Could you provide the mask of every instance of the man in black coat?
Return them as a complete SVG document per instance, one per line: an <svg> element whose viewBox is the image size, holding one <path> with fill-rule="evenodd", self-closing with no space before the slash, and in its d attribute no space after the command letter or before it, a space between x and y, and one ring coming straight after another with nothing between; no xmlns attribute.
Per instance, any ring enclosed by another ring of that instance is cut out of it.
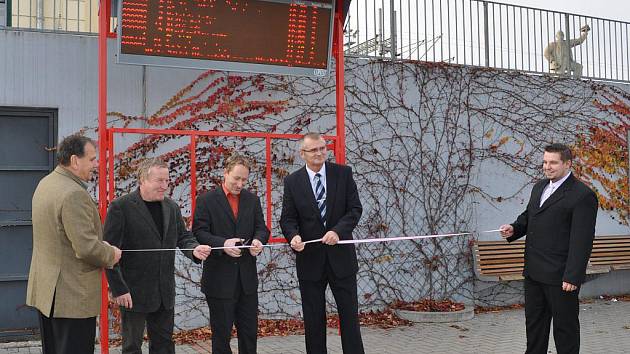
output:
<svg viewBox="0 0 630 354"><path fill-rule="evenodd" d="M113 201L109 207L104 229L104 239L111 244L123 249L121 261L111 270L107 270L107 276L114 301L121 307L122 327L122 354L141 354L145 323L150 342L149 353L175 353L173 340L175 287L174 269L175 251L166 251L135 252L126 250L143 249L172 249L176 247L195 250L182 252L197 263L210 255L211 250L209 246L199 244L185 226L179 206L164 195L168 188L169 178L168 164L158 159L152 158L142 162L138 168L139 189Z"/></svg>
<svg viewBox="0 0 630 354"><path fill-rule="evenodd" d="M193 231L199 243L216 247L232 247L238 245L251 245L252 248L239 249L231 248L213 251L212 256L204 263L201 286L208 302L212 335L212 352L218 354L231 353L230 344L232 325L236 325L238 340L238 351L242 354L256 354L258 299L258 281L256 267L256 257L262 250L263 246L268 240L270 233L264 221L260 200L256 195L244 188L248 178L251 164L247 158L239 155L232 155L225 161L224 180L221 186L200 196L197 200L193 223Z"/></svg>
<svg viewBox="0 0 630 354"><path fill-rule="evenodd" d="M593 243L598 205L598 201L594 192L571 174L572 156L571 150L567 146L560 144L551 144L545 148L543 159L543 170L547 178L534 185L527 208L512 225L501 225L501 234L509 243L527 234L525 252L524 276L527 347L526 353L547 353L551 320L553 319L554 339L558 353L579 353L580 341L579 308L578 297L579 289L585 278L585 274Z"/></svg>
<svg viewBox="0 0 630 354"><path fill-rule="evenodd" d="M352 353L364 353L359 324L356 274L359 269L354 245L337 245L338 240L350 240L354 229L358 223L362 213L362 207L351 168L326 161L327 153L325 140L318 133L308 133L300 142L300 155L307 165L288 176L284 182L283 204L280 225L284 236L296 253L296 264L300 290L305 327L306 347L308 353L315 354L326 353L326 334L325 289L329 284L335 299L340 319L340 325L343 352L347 354ZM305 241L316 240L321 238L321 242L304 244Z"/></svg>

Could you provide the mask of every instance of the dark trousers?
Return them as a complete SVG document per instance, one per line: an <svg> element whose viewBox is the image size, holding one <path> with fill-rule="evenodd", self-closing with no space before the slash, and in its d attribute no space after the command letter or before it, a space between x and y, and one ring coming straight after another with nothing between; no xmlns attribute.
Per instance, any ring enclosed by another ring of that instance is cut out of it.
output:
<svg viewBox="0 0 630 354"><path fill-rule="evenodd" d="M337 278L328 263L322 279L315 281L300 279L299 284L301 296L305 330L306 349L308 354L318 354L327 353L326 340L326 311L325 291L329 284L336 302L339 315L343 354L363 354L364 352L358 317L358 307L356 275L349 276L344 278Z"/></svg>
<svg viewBox="0 0 630 354"><path fill-rule="evenodd" d="M94 353L95 345L96 323L96 317L84 318L83 319L46 317L40 311L39 317L42 345L42 354L79 354Z"/></svg>
<svg viewBox="0 0 630 354"><path fill-rule="evenodd" d="M553 335L558 354L579 353L580 343L579 305L578 298L579 288L571 292L563 291L560 285L549 285L538 282L526 277L524 281L525 295L525 308L527 343L526 354L547 354L551 321L553 318Z"/></svg>
<svg viewBox="0 0 630 354"><path fill-rule="evenodd" d="M132 312L121 309L122 327L122 354L142 354L141 346L143 342L145 323L149 340L149 352L152 354L175 354L175 347L172 338L174 323L174 309L165 309L162 305L158 310L150 313Z"/></svg>
<svg viewBox="0 0 630 354"><path fill-rule="evenodd" d="M233 325L236 326L238 341L238 350L239 354L255 354L257 349L258 294L255 292L251 294L244 294L240 279L237 280L237 287L234 293L234 297L230 299L224 299L214 298L206 296L209 308L210 322L212 333L212 353L217 354L232 354L230 346L231 334Z"/></svg>

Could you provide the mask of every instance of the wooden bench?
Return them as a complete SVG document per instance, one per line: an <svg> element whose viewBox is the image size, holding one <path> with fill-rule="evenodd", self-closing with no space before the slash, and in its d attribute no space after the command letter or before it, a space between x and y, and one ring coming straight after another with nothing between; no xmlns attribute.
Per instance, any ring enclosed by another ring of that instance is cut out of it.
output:
<svg viewBox="0 0 630 354"><path fill-rule="evenodd" d="M525 240L521 240L510 243L502 241L475 241L473 248L475 272L478 279L486 281L507 281L524 279L522 274L524 259ZM630 235L616 235L614 236L599 236L595 238L592 252L587 269L587 275L607 273L614 270L625 269L630 269Z"/></svg>

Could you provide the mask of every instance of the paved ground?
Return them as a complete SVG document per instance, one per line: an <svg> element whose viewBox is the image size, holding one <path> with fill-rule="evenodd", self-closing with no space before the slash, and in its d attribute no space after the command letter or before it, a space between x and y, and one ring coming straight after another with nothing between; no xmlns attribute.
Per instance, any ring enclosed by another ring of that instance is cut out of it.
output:
<svg viewBox="0 0 630 354"><path fill-rule="evenodd" d="M386 330L373 328L361 328L367 353L379 354L434 353L496 354L523 353L525 348L524 314L522 310L510 310L501 312L476 315L474 319L465 322L436 324L417 324L413 326ZM582 353L630 353L630 302L598 301L581 305ZM304 353L304 336L289 336L287 337L267 337L258 339L258 354L283 354ZM0 354L17 353L42 353L38 343L32 342L0 344ZM187 354L198 353L210 353L210 343L206 341L195 345L177 346L177 353ZM340 339L331 328L328 338L329 353L342 353ZM555 347L552 339L549 353L555 353ZM120 353L120 348L113 348L109 353ZM237 354L236 341L232 340L233 348Z"/></svg>

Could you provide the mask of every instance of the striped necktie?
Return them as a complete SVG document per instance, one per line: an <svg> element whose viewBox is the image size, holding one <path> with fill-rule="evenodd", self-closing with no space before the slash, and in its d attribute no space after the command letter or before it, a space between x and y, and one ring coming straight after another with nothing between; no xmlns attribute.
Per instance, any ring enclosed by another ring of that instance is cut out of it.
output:
<svg viewBox="0 0 630 354"><path fill-rule="evenodd" d="M321 219L326 227L326 195L325 188L321 180L321 174L316 173L314 179L316 185L315 192L317 205L320 213Z"/></svg>

